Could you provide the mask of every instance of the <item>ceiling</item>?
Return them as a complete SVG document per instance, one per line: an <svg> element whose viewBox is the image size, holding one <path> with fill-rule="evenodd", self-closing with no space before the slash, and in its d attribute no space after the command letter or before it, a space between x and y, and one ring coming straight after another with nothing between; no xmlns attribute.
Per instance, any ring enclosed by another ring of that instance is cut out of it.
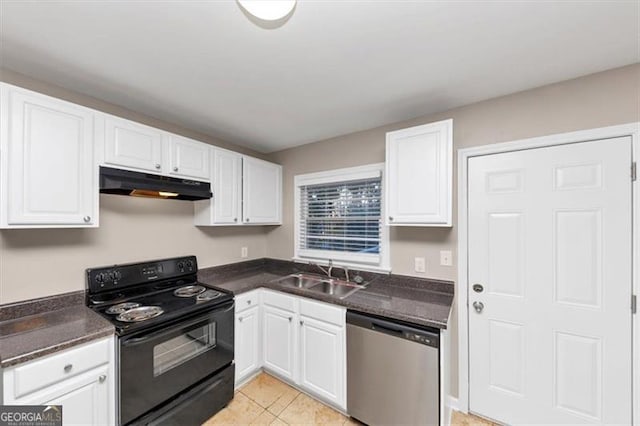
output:
<svg viewBox="0 0 640 426"><path fill-rule="evenodd" d="M578 2L574 1L524 2L340 1L300 0L289 20L278 28L264 28L249 19L235 1L0 1L0 66L265 153L406 119L640 61L639 2Z"/></svg>

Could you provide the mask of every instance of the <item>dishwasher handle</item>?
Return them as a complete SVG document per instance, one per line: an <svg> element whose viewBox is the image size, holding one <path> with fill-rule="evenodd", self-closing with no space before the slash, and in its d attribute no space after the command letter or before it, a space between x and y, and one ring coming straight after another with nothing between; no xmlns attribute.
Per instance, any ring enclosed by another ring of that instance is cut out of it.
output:
<svg viewBox="0 0 640 426"><path fill-rule="evenodd" d="M436 348L439 348L440 339L439 330L425 327L413 326L398 322L369 315L348 311L346 317L346 321L348 325L356 326L382 333Z"/></svg>

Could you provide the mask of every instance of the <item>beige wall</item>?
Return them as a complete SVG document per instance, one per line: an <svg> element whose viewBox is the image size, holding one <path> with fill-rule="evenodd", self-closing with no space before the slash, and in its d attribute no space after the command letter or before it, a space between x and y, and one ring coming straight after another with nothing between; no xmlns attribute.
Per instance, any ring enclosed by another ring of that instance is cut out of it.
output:
<svg viewBox="0 0 640 426"><path fill-rule="evenodd" d="M266 256L266 227L226 228L198 228L193 225L193 204L188 201L147 199L109 195L100 195L100 228L93 229L0 230L0 304L84 289L84 268L158 258L194 254L203 267L239 261L241 247L247 246L250 259ZM186 129L148 117L102 101L40 82L6 70L1 70L0 80L96 109L219 146L256 156L265 157L250 150L238 147Z"/></svg>
<svg viewBox="0 0 640 426"><path fill-rule="evenodd" d="M637 64L485 101L444 112L334 138L274 153L269 157L284 166L284 225L271 230L267 235L268 253L271 257L287 259L293 256L293 177L298 174L366 164L384 161L385 132L449 118L454 120L454 150L462 148L577 130L640 121L640 65ZM456 226L450 229L434 228L391 228L391 264L394 273L456 280ZM457 396L457 313L453 311L451 327L453 343L451 360L452 364L452 394ZM454 251L454 267L439 267L439 250L450 249ZM413 263L416 256L426 257L426 274L414 273ZM454 225L457 206L454 201ZM454 189L457 184L454 173Z"/></svg>

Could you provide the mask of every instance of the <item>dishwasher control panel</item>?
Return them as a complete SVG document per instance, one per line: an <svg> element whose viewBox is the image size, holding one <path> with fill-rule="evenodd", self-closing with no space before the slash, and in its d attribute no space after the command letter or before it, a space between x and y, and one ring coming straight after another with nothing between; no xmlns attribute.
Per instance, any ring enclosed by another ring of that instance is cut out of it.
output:
<svg viewBox="0 0 640 426"><path fill-rule="evenodd" d="M404 337L409 340L423 344L431 346L437 344L437 340L438 340L436 336L426 335L418 333L410 332L405 332Z"/></svg>

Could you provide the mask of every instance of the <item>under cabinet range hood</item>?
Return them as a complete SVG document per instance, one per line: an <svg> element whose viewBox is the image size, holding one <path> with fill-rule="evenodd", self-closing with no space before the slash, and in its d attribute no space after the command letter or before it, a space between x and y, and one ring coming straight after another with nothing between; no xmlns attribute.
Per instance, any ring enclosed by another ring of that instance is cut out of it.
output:
<svg viewBox="0 0 640 426"><path fill-rule="evenodd" d="M212 197L209 183L184 179L176 178L125 170L110 168L100 166L100 192L112 194L168 199L191 200L191 201L207 199Z"/></svg>

